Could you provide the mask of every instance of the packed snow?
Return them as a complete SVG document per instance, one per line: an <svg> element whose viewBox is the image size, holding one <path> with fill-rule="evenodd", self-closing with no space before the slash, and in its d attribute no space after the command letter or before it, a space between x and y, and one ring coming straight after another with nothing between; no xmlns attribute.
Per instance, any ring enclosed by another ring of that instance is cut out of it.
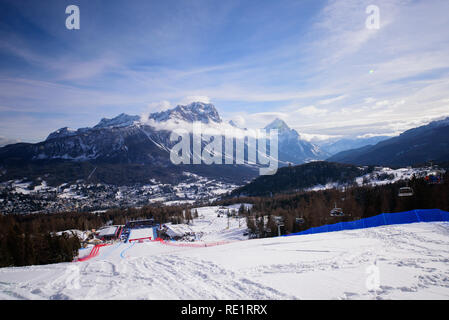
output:
<svg viewBox="0 0 449 320"><path fill-rule="evenodd" d="M106 227L98 230L98 237L108 236L113 235L117 232L117 226L109 226L111 227Z"/></svg>
<svg viewBox="0 0 449 320"><path fill-rule="evenodd" d="M424 177L432 171L431 169L427 168L414 168L410 167L404 168L393 169L386 167L376 167L372 172L355 178L354 182L359 186L367 185L371 186L391 184L402 180L406 181L411 180L413 176L418 177ZM305 191L315 191L331 189L336 188L341 188L352 184L343 184L336 182L330 182L325 185L319 184L305 189Z"/></svg>
<svg viewBox="0 0 449 320"><path fill-rule="evenodd" d="M202 235L199 243L208 243L220 241L225 244L206 247L187 247L172 241L169 245L158 242L130 243L118 242L100 249L99 255L87 261L38 266L4 268L0 270L0 299L256 299L449 299L449 222L419 223L287 237L245 240L246 224L235 218L229 218L217 214L219 207L198 208L198 217L188 228ZM86 256L90 249L82 249L79 256Z"/></svg>
<svg viewBox="0 0 449 320"><path fill-rule="evenodd" d="M128 238L129 241L141 239L146 238L150 238L153 240L156 238L153 231L153 228L142 228L140 229L132 229Z"/></svg>

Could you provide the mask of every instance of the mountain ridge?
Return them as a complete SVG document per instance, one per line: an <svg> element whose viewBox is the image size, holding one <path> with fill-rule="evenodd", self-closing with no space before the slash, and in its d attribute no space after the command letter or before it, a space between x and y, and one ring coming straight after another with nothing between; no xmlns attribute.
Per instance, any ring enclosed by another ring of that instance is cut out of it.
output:
<svg viewBox="0 0 449 320"><path fill-rule="evenodd" d="M298 164L316 160L323 160L329 155L326 153L321 151L318 146L305 140L302 140L300 135L296 130L289 127L283 120L277 118L263 128L267 130L274 129L278 129L278 140L279 162Z"/></svg>
<svg viewBox="0 0 449 320"><path fill-rule="evenodd" d="M20 169L30 165L36 170L36 174L46 174L47 162L63 161L64 165L56 166L62 170L74 162L89 162L96 165L107 164L108 168L112 166L131 166L135 170L145 170L153 173L158 170L174 177L180 174L180 169L170 162L170 150L176 142L170 140L171 130L162 125L159 129L158 124L169 122L177 124L199 121L207 125L220 125L236 126L234 122L224 123L213 104L197 102L184 106L179 105L174 108L150 114L147 118L122 113L112 118L103 118L93 127L74 129L64 127L50 133L46 140L36 143L22 143L10 144L0 148L0 167L13 167L15 175L2 175L0 179L16 178ZM291 164L299 164L328 159L327 161L358 164L389 165L397 163L389 161L380 161L379 154L395 154L399 149L393 142L406 138L409 142L416 142L431 131L438 131L435 139L435 133L427 139L426 145L438 146L438 139L449 136L449 118L434 122L429 125L408 130L399 136L354 150L344 151L330 157L316 145L301 139L301 135L295 130L289 127L283 120L276 118L264 127L267 129L278 129L278 158L280 167ZM250 165L207 165L183 165L183 171L205 174L216 178L229 175L236 183L256 177L257 167ZM433 152L429 152L429 157L416 158L421 162L432 160L449 159L449 155L443 152L441 157L435 157ZM364 154L377 149L380 145L387 149L370 156L367 162L360 158ZM448 150L447 138L443 143L446 149L442 148L440 143L440 149ZM398 165L410 165L410 161L401 161ZM141 179L149 179L149 174L144 173ZM26 174L33 174L33 170L29 169ZM127 172L125 168L116 171ZM206 141L201 141L204 146ZM356 161L350 160L356 157ZM128 180L124 176L123 181Z"/></svg>
<svg viewBox="0 0 449 320"><path fill-rule="evenodd" d="M395 137L381 141L374 145L370 145L355 149L343 151L328 158L327 161L332 161L360 165L408 166L429 161L443 162L449 160L449 116L447 118L429 123L429 124L407 130Z"/></svg>

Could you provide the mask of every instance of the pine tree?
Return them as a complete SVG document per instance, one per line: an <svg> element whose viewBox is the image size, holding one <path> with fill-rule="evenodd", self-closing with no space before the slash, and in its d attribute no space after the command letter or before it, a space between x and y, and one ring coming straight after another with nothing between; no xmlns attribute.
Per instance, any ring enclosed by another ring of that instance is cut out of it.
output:
<svg viewBox="0 0 449 320"><path fill-rule="evenodd" d="M245 212L245 208L244 204L241 204L239 208L238 213L239 216L243 216Z"/></svg>

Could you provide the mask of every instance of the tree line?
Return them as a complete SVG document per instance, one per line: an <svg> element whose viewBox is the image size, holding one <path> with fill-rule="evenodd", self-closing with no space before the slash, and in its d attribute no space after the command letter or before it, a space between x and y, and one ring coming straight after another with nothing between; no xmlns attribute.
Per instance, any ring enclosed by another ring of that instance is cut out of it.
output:
<svg viewBox="0 0 449 320"><path fill-rule="evenodd" d="M140 208L113 209L105 212L72 212L45 214L0 214L0 267L35 265L72 261L78 255L78 251L81 246L80 241L76 236L70 236L65 233L57 236L56 232L73 229L84 230L97 229L106 224L123 225L128 221L154 218L156 223L181 223L190 222L198 214L195 212L191 213L188 207L154 205Z"/></svg>
<svg viewBox="0 0 449 320"><path fill-rule="evenodd" d="M276 219L280 218L283 223L281 229L282 235L302 231L314 227L341 222L357 220L377 215L383 213L401 212L416 209L432 209L436 208L449 211L449 174L445 173L443 184L428 184L424 179L412 177L408 184L414 191L413 197L398 197L399 188L407 186L405 181L374 186L353 186L342 189L332 189L309 192L304 191L286 194L275 194L271 196L245 197L235 197L221 200L215 203L219 205L227 205L244 202L253 204L252 210L247 215L247 226L254 237L263 237L274 236L278 234ZM330 215L330 211L335 207L341 208L345 215L340 217Z"/></svg>

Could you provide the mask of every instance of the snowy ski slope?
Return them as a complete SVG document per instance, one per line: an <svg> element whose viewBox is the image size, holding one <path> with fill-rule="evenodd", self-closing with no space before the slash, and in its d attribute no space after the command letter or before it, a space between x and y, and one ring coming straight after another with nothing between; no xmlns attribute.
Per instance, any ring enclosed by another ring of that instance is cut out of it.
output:
<svg viewBox="0 0 449 320"><path fill-rule="evenodd" d="M229 240L227 244L210 247L185 247L164 245L158 242L134 243L119 243L100 248L99 255L87 261L49 265L0 269L0 299L449 299L449 224L445 222L419 223L298 236L239 241L243 239L244 226L239 228L237 220L231 220L227 230L227 218L217 216L213 207L197 209L200 217L190 228L203 231L202 244L212 241Z"/></svg>

